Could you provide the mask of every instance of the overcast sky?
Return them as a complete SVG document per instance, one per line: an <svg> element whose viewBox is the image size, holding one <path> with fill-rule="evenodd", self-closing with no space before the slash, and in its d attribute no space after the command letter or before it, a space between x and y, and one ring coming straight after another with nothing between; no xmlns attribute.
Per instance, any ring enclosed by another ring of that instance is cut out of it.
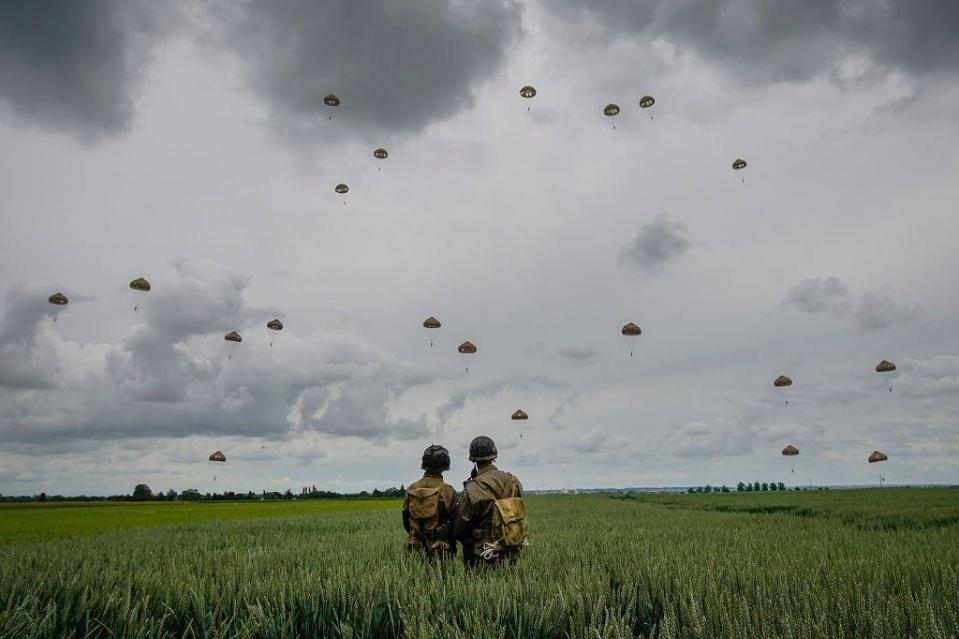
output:
<svg viewBox="0 0 959 639"><path fill-rule="evenodd" d="M722 484L748 480L808 483L959 482L959 17L956 2L908 0L778 3L742 0L486 2L460 0L206 3L24 2L0 2L0 493L127 493L140 481L155 489L371 489L413 481L425 446L444 443L453 453L452 484L467 475L466 447L480 433L497 440L500 461L530 488ZM140 275L153 283L149 294L127 288ZM882 358L897 363L894 375L873 372ZM643 336L626 339L619 328L632 320ZM55 290L71 299L65 308L46 303ZM884 464L865 463L875 448L890 455ZM479 348L471 357L455 350L467 338ZM782 373L796 382L786 390L771 384ZM214 449L226 453L225 466L206 461ZM277 335L264 327L275 316L286 325ZM444 326L434 332L421 326L433 314ZM525 83L539 91L532 101L518 96ZM796 459L780 456L787 443L801 449ZM602 114L610 101L623 109L614 119ZM322 104L329 92L342 99L335 110ZM637 106L645 93L657 99L649 111ZM525 423L508 419L520 407L531 415ZM222 339L232 329L244 336L240 345Z"/></svg>

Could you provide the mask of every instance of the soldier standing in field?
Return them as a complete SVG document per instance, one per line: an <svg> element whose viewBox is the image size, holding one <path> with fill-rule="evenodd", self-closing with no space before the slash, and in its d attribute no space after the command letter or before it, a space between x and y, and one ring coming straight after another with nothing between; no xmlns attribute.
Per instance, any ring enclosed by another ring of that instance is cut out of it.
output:
<svg viewBox="0 0 959 639"><path fill-rule="evenodd" d="M454 557L456 552L456 544L453 535L453 520L455 516L457 495L454 488L443 481L442 473L450 469L450 457L447 449L438 445L431 445L423 452L421 468L426 472L423 477L409 486L404 499L402 514L404 528L409 535L405 547L408 552L419 552L430 558L448 559Z"/></svg>
<svg viewBox="0 0 959 639"><path fill-rule="evenodd" d="M494 441L486 436L478 436L472 440L469 449L469 460L475 462L474 473L464 483L464 489L460 495L454 529L455 537L463 543L464 560L468 566L497 563L504 560L514 563L518 560L522 548L528 545L528 535L525 504L522 499L522 484L513 474L498 469L493 463L498 454Z"/></svg>

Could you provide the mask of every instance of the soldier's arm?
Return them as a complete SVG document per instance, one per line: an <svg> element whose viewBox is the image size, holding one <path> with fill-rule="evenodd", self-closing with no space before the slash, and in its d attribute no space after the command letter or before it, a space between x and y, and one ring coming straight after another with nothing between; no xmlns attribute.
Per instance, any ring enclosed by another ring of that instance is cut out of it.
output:
<svg viewBox="0 0 959 639"><path fill-rule="evenodd" d="M472 533L472 510L468 494L465 490L457 496L457 502L456 515L454 525L454 536L456 539L463 540L471 539Z"/></svg>
<svg viewBox="0 0 959 639"><path fill-rule="evenodd" d="M402 515L403 527L408 534L410 532L409 517L408 503L408 499L404 499L402 511Z"/></svg>
<svg viewBox="0 0 959 639"><path fill-rule="evenodd" d="M523 488L521 483L519 479L515 475L511 475L515 483L517 492L516 496L521 497L523 496Z"/></svg>

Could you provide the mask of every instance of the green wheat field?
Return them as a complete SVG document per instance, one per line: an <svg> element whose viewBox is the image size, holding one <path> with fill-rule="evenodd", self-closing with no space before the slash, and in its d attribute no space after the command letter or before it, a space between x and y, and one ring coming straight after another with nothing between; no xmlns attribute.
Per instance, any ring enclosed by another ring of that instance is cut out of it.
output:
<svg viewBox="0 0 959 639"><path fill-rule="evenodd" d="M402 534L398 501L179 504L15 505L0 507L0 632L3 637L920 637L959 637L959 488L784 492L779 494L642 495L623 498L597 495L528 497L532 544L517 567L467 572L460 563L436 566L401 554Z"/></svg>

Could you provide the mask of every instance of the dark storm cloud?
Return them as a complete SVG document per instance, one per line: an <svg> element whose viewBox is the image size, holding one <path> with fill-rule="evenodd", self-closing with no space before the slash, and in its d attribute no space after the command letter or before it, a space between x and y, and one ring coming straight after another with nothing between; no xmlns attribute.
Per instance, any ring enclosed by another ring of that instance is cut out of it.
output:
<svg viewBox="0 0 959 639"><path fill-rule="evenodd" d="M618 257L619 264L655 273L662 272L668 263L685 254L691 246L686 237L687 229L683 223L670 220L668 213L661 213L654 221L644 225L632 241L621 248Z"/></svg>
<svg viewBox="0 0 959 639"><path fill-rule="evenodd" d="M886 328L890 326L915 319L919 312L912 306L901 307L889 293L871 291L864 294L857 300L840 278L832 276L824 278L813 278L801 281L792 287L783 303L809 314L827 314L839 317L850 317L855 320L860 329L867 332Z"/></svg>
<svg viewBox="0 0 959 639"><path fill-rule="evenodd" d="M226 272L212 262L182 261L177 264L177 280L158 283L136 318L143 323L118 347L107 347L84 354L77 345L62 341L54 330L43 330L42 321L52 312L34 301L46 297L18 290L10 294L0 339L0 362L4 371L0 391L0 432L6 442L25 444L50 444L76 438L88 440L151 437L186 437L199 434L283 438L297 432L310 431L336 436L354 436L374 441L422 436L427 430L423 415L414 420L390 415L388 403L409 388L432 380L431 375L395 360L381 350L350 335L329 336L301 342L295 334L284 335L283 347L270 348L264 323L275 311L248 307L242 298L249 278ZM226 343L222 335L233 328L245 336L241 344ZM26 395L14 389L37 388Z"/></svg>
<svg viewBox="0 0 959 639"><path fill-rule="evenodd" d="M868 292L862 298L853 315L863 330L868 331L883 329L893 325L915 319L918 313L916 309L911 307L901 307L888 293Z"/></svg>
<svg viewBox="0 0 959 639"><path fill-rule="evenodd" d="M865 56L879 65L916 74L959 71L959 3L949 0L815 0L808 2L783 2L744 0L563 0L555 5L560 15L575 20L591 15L615 35L636 34L651 41L660 38L694 51L707 61L721 65L748 82L802 81L830 70L848 54Z"/></svg>
<svg viewBox="0 0 959 639"><path fill-rule="evenodd" d="M789 291L785 303L793 306L806 313L827 313L839 315L843 314L849 310L851 302L850 295L848 288L838 277L808 279L798 283Z"/></svg>
<svg viewBox="0 0 959 639"><path fill-rule="evenodd" d="M238 7L226 5L225 41L245 63L250 86L269 104L273 125L293 142L302 136L328 136L339 130L362 131L364 136L421 130L433 121L452 116L472 103L475 86L501 66L508 47L518 34L520 11L511 1L503 0L475 3L446 0L426 0L410 3L375 0L343 2L314 2L310 0L285 0L278 2L253 1ZM335 110L332 123L327 119L332 110L323 104L323 96L334 93L343 101Z"/></svg>
<svg viewBox="0 0 959 639"><path fill-rule="evenodd" d="M83 2L54 2L30 0L12 0L0 3L0 106L18 120L40 127L64 131L86 139L123 132L133 119L136 89L153 47L168 25L177 9L171 5L144 1L118 2L107 0L87 0Z"/></svg>

